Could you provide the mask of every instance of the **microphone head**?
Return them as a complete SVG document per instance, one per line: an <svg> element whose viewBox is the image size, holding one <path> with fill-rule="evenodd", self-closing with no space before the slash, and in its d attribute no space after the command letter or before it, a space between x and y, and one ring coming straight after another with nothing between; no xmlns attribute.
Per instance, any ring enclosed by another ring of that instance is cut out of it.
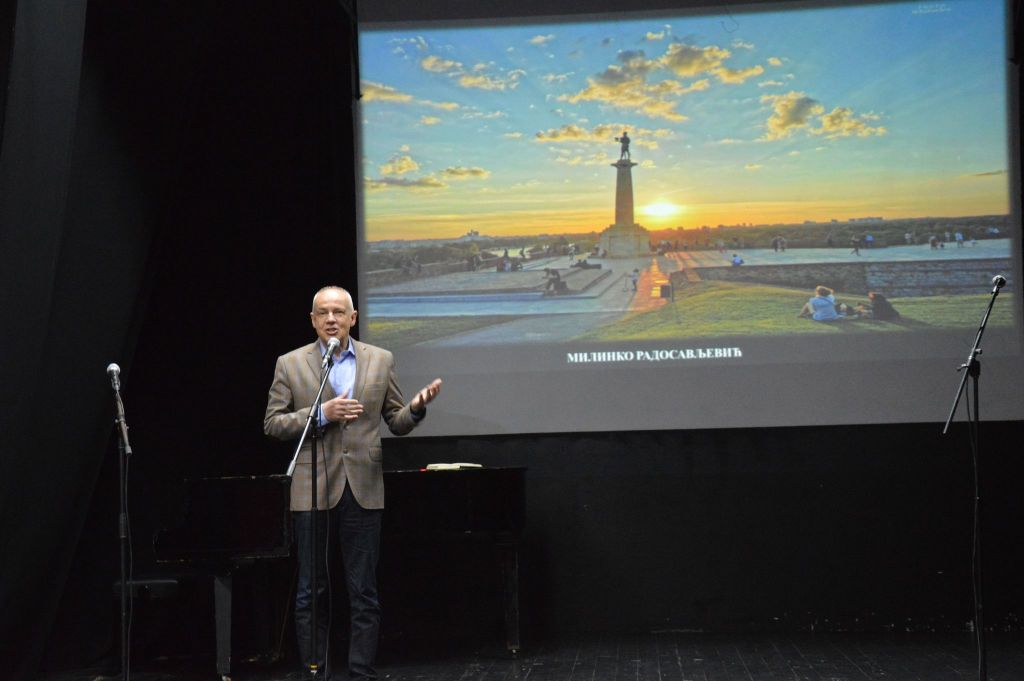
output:
<svg viewBox="0 0 1024 681"><path fill-rule="evenodd" d="M1007 283L1007 279L1002 275L995 275L992 280L992 285L997 288L1002 288Z"/></svg>
<svg viewBox="0 0 1024 681"><path fill-rule="evenodd" d="M120 387L120 369L119 365L115 363L112 363L107 366L106 372L111 382L112 387L115 391L119 391Z"/></svg>
<svg viewBox="0 0 1024 681"><path fill-rule="evenodd" d="M327 354L331 355L340 347L341 343L340 339L333 337L328 342L327 350Z"/></svg>

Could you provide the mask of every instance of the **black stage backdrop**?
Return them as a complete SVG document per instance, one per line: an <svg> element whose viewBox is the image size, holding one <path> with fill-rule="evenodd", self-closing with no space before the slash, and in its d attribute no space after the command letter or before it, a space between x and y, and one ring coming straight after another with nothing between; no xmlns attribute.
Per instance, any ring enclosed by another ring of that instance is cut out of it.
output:
<svg viewBox="0 0 1024 681"><path fill-rule="evenodd" d="M117 462L106 364L121 363L132 443L131 502L136 574L154 574L151 532L181 515L177 484L186 476L278 473L286 467L289 448L264 439L261 422L275 357L312 338L306 314L313 290L327 282L355 285L350 29L347 9L336 2L138 3L18 2L11 53L0 179L4 332L3 474L0 549L0 633L11 678L117 658ZM942 438L937 423L880 426L715 430L387 440L387 467L401 470L437 460L527 466L527 527L521 563L525 644L580 631L675 629L731 630L894 629L963 631L970 617L971 473L965 426ZM383 655L416 637L493 637L500 621L487 606L486 562L456 553L398 554L383 555L382 586L387 611ZM1016 630L1024 603L1021 581L1020 422L983 424L988 623ZM210 603L198 598L183 604L138 605L133 637L147 652L209 654L213 647ZM288 592L288 568L263 574L271 592ZM249 618L251 629L276 630L278 615ZM951 399L956 385L955 366L936 366L949 374Z"/></svg>

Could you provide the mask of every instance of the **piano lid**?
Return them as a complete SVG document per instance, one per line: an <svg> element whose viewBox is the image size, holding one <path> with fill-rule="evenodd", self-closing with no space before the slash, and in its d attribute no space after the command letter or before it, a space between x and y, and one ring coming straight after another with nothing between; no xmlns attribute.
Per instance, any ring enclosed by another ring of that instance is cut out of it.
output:
<svg viewBox="0 0 1024 681"><path fill-rule="evenodd" d="M197 478L185 481L185 508L183 521L176 527L159 529L154 537L154 551L157 561L210 565L221 567L253 560L289 556L292 539L292 524L290 510L290 477L283 475ZM386 499L383 532L390 534L449 534L484 533L517 539L524 527L525 467L509 467L430 471L410 470L384 472Z"/></svg>
<svg viewBox="0 0 1024 681"><path fill-rule="evenodd" d="M182 523L176 527L159 529L154 536L154 552L158 562L212 563L229 564L264 558L284 557L290 554L292 527L289 511L290 501L290 478L285 475L259 476L213 477L185 480L185 511Z"/></svg>
<svg viewBox="0 0 1024 681"><path fill-rule="evenodd" d="M385 533L488 533L519 537L525 524L525 467L507 467L503 468L468 468L452 470L405 470L384 472L386 497L383 529Z"/></svg>

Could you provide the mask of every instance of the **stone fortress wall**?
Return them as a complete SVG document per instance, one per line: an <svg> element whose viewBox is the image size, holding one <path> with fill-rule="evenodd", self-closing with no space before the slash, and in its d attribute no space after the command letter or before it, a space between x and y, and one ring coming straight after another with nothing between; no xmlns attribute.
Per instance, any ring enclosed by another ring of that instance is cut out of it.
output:
<svg viewBox="0 0 1024 681"><path fill-rule="evenodd" d="M703 267L698 270L701 279L757 283L806 289L812 289L818 285L824 285L841 292L864 295L871 291L878 291L890 297L907 297L982 293L991 288L991 279L997 273L1008 277L1008 287L1012 286L1012 258L975 259L977 260L869 262Z"/></svg>

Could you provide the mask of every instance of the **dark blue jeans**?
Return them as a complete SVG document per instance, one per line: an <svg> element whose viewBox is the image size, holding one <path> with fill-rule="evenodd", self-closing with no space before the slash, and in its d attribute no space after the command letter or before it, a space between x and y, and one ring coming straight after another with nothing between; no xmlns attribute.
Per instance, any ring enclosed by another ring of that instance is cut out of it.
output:
<svg viewBox="0 0 1024 681"><path fill-rule="evenodd" d="M317 662L321 670L326 670L328 606L326 556L329 537L338 537L351 612L348 665L351 679L376 679L378 674L374 668L379 635L381 612L376 584L376 571L379 557L382 511L363 509L356 501L347 484L340 502L331 511L318 511L317 570L318 591L317 610ZM310 551L312 511L293 512L299 568L295 608L295 620L301 665L306 669L312 661L312 579Z"/></svg>

